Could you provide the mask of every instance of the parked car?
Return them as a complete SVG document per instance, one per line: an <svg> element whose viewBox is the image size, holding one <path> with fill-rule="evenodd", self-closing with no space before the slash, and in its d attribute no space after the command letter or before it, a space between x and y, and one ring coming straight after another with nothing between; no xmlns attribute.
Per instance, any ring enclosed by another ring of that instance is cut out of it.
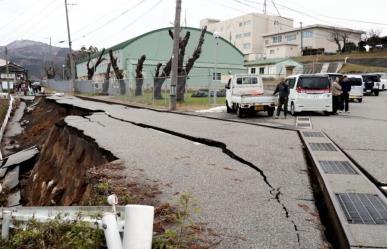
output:
<svg viewBox="0 0 387 249"><path fill-rule="evenodd" d="M235 75L231 78L226 86L226 107L228 113L236 112L238 117L242 118L246 114L250 113L254 113L262 111L266 111L269 116L273 116L275 109L275 99L272 95L268 96L264 96L264 89L262 79L260 76L252 74L253 75Z"/></svg>
<svg viewBox="0 0 387 249"><path fill-rule="evenodd" d="M364 74L362 75L364 90L364 94L368 94L371 95L372 93L376 96L380 95L379 94L380 80L380 78L378 74Z"/></svg>
<svg viewBox="0 0 387 249"><path fill-rule="evenodd" d="M200 89L198 90L190 96L192 97L208 97L209 93L209 89ZM225 97L226 95L226 90L224 89L219 89L221 90L216 90L216 96L219 97ZM211 90L210 92L210 96L213 97L214 97L214 90Z"/></svg>
<svg viewBox="0 0 387 249"><path fill-rule="evenodd" d="M363 98L363 83L362 76L360 75L347 75L348 78L351 84L351 90L349 94L349 99L352 100L356 100L360 103L362 102Z"/></svg>
<svg viewBox="0 0 387 249"><path fill-rule="evenodd" d="M379 77L380 75L380 81L381 79L380 83L379 90L382 90L383 91L387 89L387 73L378 73Z"/></svg>
<svg viewBox="0 0 387 249"><path fill-rule="evenodd" d="M289 85L290 91L288 107L292 115L296 115L301 112L306 111L321 111L328 115L332 112L332 104L331 83L329 77L326 75L294 75L292 76L288 76L286 80Z"/></svg>

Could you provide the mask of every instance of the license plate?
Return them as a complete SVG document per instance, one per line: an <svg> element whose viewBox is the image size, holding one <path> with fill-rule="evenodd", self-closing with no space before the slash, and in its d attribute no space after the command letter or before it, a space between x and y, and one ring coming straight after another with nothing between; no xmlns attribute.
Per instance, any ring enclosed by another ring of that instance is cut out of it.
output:
<svg viewBox="0 0 387 249"><path fill-rule="evenodd" d="M264 110L264 106L260 105L256 105L255 108L256 111L260 111Z"/></svg>
<svg viewBox="0 0 387 249"><path fill-rule="evenodd" d="M370 90L366 90L367 93L370 93L372 91Z"/></svg>

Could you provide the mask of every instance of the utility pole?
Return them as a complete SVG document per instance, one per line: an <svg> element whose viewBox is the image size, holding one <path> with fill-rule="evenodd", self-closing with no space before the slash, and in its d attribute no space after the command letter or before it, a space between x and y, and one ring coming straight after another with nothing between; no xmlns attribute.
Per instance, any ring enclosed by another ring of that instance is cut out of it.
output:
<svg viewBox="0 0 387 249"><path fill-rule="evenodd" d="M264 0L264 6L263 4L264 7L263 12L266 16L267 12L267 2L268 1Z"/></svg>
<svg viewBox="0 0 387 249"><path fill-rule="evenodd" d="M75 80L75 67L72 50L72 44L71 40L70 29L68 13L68 8L67 0L65 0L66 19L67 24L68 38L68 39L70 54L69 53L70 64L71 82L71 91L74 92Z"/></svg>
<svg viewBox="0 0 387 249"><path fill-rule="evenodd" d="M300 44L301 48L300 46L301 52L301 57L303 54L303 24L304 23L300 22Z"/></svg>
<svg viewBox="0 0 387 249"><path fill-rule="evenodd" d="M176 0L176 9L175 13L174 32L173 48L172 63L172 73L171 78L170 99L170 109L171 111L176 110L176 91L178 80L178 69L179 51L180 29L181 4L182 0Z"/></svg>
<svg viewBox="0 0 387 249"><path fill-rule="evenodd" d="M6 70L7 86L7 91L8 99L10 99L10 91L9 76L8 55L8 51L6 46L5 48L5 52L6 66Z"/></svg>

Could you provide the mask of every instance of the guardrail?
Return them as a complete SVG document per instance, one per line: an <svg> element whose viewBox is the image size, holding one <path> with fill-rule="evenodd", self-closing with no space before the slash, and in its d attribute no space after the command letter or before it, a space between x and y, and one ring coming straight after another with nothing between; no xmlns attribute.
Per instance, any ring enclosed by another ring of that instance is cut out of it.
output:
<svg viewBox="0 0 387 249"><path fill-rule="evenodd" d="M7 112L1 127L0 130L0 143L1 143L5 130L6 127L11 113L14 100L14 99L10 94L9 104ZM3 160L3 155L2 157L1 149L0 151L0 160Z"/></svg>
<svg viewBox="0 0 387 249"><path fill-rule="evenodd" d="M150 206L137 205L115 206L116 200L116 196L107 200L112 204L113 208L108 206L104 207L91 206L89 207L84 206L56 207L22 207L2 208L0 215L2 222L1 238L5 240L9 239L9 233L14 221L24 223L32 219L42 223L51 221L60 216L62 221L80 221L89 223L91 227L103 230L106 240L106 244L109 249L127 249L131 248L142 249L151 249L152 245L153 227L154 211L154 207Z"/></svg>

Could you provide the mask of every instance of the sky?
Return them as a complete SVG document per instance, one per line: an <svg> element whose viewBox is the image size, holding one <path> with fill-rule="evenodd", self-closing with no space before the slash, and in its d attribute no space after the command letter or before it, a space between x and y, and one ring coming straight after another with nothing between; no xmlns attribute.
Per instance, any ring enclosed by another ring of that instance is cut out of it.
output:
<svg viewBox="0 0 387 249"><path fill-rule="evenodd" d="M88 46L92 45L101 48L107 48L149 31L160 28L171 26L174 20L175 10L175 0L68 0L71 36L74 49L79 49L82 45ZM267 13L294 19L294 26L299 28L299 23L303 21L303 25L318 24L332 25L367 31L372 29L381 31L383 35L387 35L387 20L386 16L387 6L387 0L370 0L366 1L346 0L273 0L277 8L275 8L272 0L267 0ZM6 45L15 40L27 39L49 43L50 36L54 46L67 46L67 32L64 0L0 0L0 45ZM181 21L183 26L199 27L201 18L214 18L224 20L252 12L263 13L263 0L182 0L182 16Z"/></svg>

